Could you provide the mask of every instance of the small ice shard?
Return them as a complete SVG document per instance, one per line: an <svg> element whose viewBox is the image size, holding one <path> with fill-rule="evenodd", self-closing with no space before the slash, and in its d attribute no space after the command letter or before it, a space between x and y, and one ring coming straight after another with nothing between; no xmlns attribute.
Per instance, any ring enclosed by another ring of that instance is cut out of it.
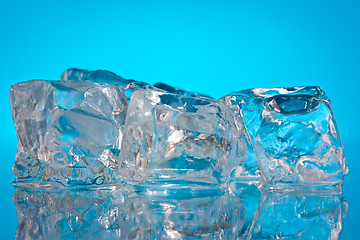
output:
<svg viewBox="0 0 360 240"><path fill-rule="evenodd" d="M13 85L10 90L11 102L11 108L18 138L18 150L15 164L13 168L17 182L32 181L60 183L68 186L114 183L114 179L118 178L117 174L113 175L118 163L116 159L119 153L122 138L127 106L126 96L121 86L81 81L48 81L34 80Z"/></svg>
<svg viewBox="0 0 360 240"><path fill-rule="evenodd" d="M170 93L178 94L191 97L200 97L213 98L207 95L193 92L181 89L168 85L164 83L159 83L161 82L154 84L154 87L161 89Z"/></svg>
<svg viewBox="0 0 360 240"><path fill-rule="evenodd" d="M222 103L209 98L199 98L169 93L159 90L137 90L133 95L128 109L120 156L121 165L120 172L127 180L154 182L158 181L180 183L184 184L191 183L218 184L227 181L228 175L236 161L230 161L237 151L246 151L242 145L234 121L234 115L230 109Z"/></svg>
<svg viewBox="0 0 360 240"><path fill-rule="evenodd" d="M127 97L127 101L129 102L133 92L139 89L144 89L153 88L152 86L146 83L137 81L130 79L125 79L110 71L104 70L95 70L91 71L84 69L73 68L69 68L62 73L60 80L63 81L75 80L82 81L87 81L99 83L116 84L122 87L125 91Z"/></svg>
<svg viewBox="0 0 360 240"><path fill-rule="evenodd" d="M348 206L342 193L338 191L304 191L300 189L296 192L288 192L284 191L280 192L266 191L262 193L262 199L259 209L254 217L251 229L246 239L326 239L335 240L339 239L344 223L344 219L347 212Z"/></svg>
<svg viewBox="0 0 360 240"><path fill-rule="evenodd" d="M348 171L337 125L328 98L320 87L293 87L289 88L252 89L231 93L220 99L233 109L239 119L243 123L251 138L257 156L262 177L267 184L281 183L314 184L335 185L340 183Z"/></svg>

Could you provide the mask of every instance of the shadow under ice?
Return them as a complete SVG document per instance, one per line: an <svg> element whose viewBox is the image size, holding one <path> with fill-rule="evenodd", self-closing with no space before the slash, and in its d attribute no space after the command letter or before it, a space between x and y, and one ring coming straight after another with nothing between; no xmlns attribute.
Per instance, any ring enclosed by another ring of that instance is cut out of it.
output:
<svg viewBox="0 0 360 240"><path fill-rule="evenodd" d="M239 184L233 183L230 191L220 194L207 194L185 195L173 193L165 197L154 192L141 192L126 187L109 190L57 190L33 189L17 187L13 197L16 207L18 222L16 234L16 239L58 239L62 238L105 239L234 239L338 239L343 227L343 223L347 208L347 204L341 191L336 190L316 191L296 191L286 192L258 190L254 185Z"/></svg>

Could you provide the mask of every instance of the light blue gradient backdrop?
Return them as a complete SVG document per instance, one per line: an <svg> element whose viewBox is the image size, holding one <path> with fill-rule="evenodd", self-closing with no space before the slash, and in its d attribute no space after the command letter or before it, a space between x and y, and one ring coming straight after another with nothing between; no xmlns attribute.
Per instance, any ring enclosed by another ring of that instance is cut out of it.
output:
<svg viewBox="0 0 360 240"><path fill-rule="evenodd" d="M359 127L359 114L358 99L360 83L360 5L358 1L214 1L82 1L16 1L2 0L0 4L0 45L1 113L3 165L1 177L3 192L0 202L8 215L0 219L0 225L10 225L0 234L13 237L16 226L15 210L10 198L13 189L7 184L14 179L11 170L16 150L16 137L10 111L9 92L11 84L32 79L58 79L63 71L69 67L111 70L123 77L154 83L158 81L219 97L229 92L247 88L315 85L322 86L331 100L343 141L350 171L345 183L345 193L349 203L349 209L345 224L344 239L351 239L356 233L360 207L358 189L360 181L355 171L360 171L358 143Z"/></svg>

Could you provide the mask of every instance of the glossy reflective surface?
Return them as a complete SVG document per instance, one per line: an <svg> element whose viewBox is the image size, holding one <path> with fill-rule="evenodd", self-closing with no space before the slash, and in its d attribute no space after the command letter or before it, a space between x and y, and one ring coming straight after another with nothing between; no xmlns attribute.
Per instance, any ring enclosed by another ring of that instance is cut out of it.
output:
<svg viewBox="0 0 360 240"><path fill-rule="evenodd" d="M180 190L169 193L162 191L148 191L140 192L128 187L114 189L94 190L55 190L16 188L13 198L19 223L15 234L17 239L58 239L62 238L107 239L232 239L338 239L343 228L343 223L348 207L345 199L340 189L324 190L309 190L305 191L297 189L284 191L259 191L255 186L237 183L231 183L231 191L226 191L220 194L185 194Z"/></svg>

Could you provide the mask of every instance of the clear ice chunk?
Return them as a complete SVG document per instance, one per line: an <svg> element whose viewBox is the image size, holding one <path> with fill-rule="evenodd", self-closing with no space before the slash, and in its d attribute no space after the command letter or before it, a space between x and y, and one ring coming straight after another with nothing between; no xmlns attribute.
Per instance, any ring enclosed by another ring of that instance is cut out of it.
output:
<svg viewBox="0 0 360 240"><path fill-rule="evenodd" d="M329 239L333 240L340 239L340 235L344 225L344 219L347 212L348 206L342 193L337 191L302 191L300 188L299 191L293 192L275 192L271 191L262 193L262 198L260 206L253 220L252 226L246 239Z"/></svg>
<svg viewBox="0 0 360 240"><path fill-rule="evenodd" d="M267 184L281 183L314 184L334 185L342 182L343 177L347 174L348 170L338 129L328 98L320 87L293 87L287 88L252 89L231 93L219 99L229 106L243 123L252 140L262 176ZM254 157L250 163L254 166L256 162Z"/></svg>
<svg viewBox="0 0 360 240"><path fill-rule="evenodd" d="M189 183L201 183L213 185L227 181L229 173L236 163L235 152L239 156L247 152L242 143L243 139L239 135L234 122L234 115L230 109L222 103L209 98L199 98L169 93L159 90L139 90L133 93L128 109L120 156L120 171L126 180L154 182L160 181L185 184Z"/></svg>
<svg viewBox="0 0 360 240"><path fill-rule="evenodd" d="M63 81L75 80L82 81L87 81L99 83L104 83L113 85L114 84L120 85L125 91L127 98L128 104L133 92L139 89L150 89L154 87L146 83L137 81L130 79L125 79L110 71L104 70L95 70L91 71L84 69L73 68L69 68L62 73L60 80Z"/></svg>
<svg viewBox="0 0 360 240"><path fill-rule="evenodd" d="M16 159L13 169L17 182L32 181L60 183L68 186L115 183L117 178L117 174L113 174L118 164L117 158L119 154L123 132L127 106L126 97L122 88L117 85L79 81L48 81L34 80L13 85L10 90L11 102L11 108L18 138L18 147Z"/></svg>
<svg viewBox="0 0 360 240"><path fill-rule="evenodd" d="M125 79L110 71L104 70L98 70L90 71L85 69L71 68L63 72L61 77L60 78L61 81L76 80L85 81L87 80L96 82L100 82L109 84L120 83L125 82L130 80Z"/></svg>

